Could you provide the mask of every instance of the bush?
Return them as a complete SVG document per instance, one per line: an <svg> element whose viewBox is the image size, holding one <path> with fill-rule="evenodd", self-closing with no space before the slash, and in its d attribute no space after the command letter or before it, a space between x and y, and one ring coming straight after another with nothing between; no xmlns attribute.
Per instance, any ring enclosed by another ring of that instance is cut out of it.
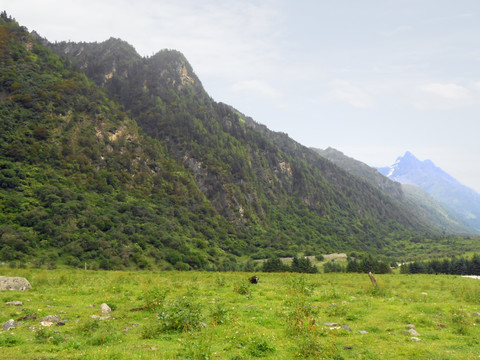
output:
<svg viewBox="0 0 480 360"><path fill-rule="evenodd" d="M167 296L168 292L167 290L163 290L159 288L152 288L151 290L147 291L144 295L144 305L145 309L153 311L156 311L163 308L166 296Z"/></svg>
<svg viewBox="0 0 480 360"><path fill-rule="evenodd" d="M165 306L158 314L159 324L158 328L160 332L165 331L191 331L195 329L200 328L203 323L202 308L201 304L196 303L187 297L184 296L179 298L175 301L167 304Z"/></svg>
<svg viewBox="0 0 480 360"><path fill-rule="evenodd" d="M234 287L233 291L241 295L244 295L251 296L251 290L248 284L241 282L237 282L234 286Z"/></svg>
<svg viewBox="0 0 480 360"><path fill-rule="evenodd" d="M218 325L223 324L229 321L229 317L228 310L224 303L220 301L217 300L212 306L210 312L210 316L214 324Z"/></svg>

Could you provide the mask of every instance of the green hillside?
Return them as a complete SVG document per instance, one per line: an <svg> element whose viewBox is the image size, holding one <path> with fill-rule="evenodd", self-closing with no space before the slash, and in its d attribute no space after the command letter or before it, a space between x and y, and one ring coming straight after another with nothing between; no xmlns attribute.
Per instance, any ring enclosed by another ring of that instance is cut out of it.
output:
<svg viewBox="0 0 480 360"><path fill-rule="evenodd" d="M413 252L419 241L431 239L430 228L387 196L282 134L272 132L229 106L213 101L204 90L184 56L178 52L164 50L149 58L141 58L131 46L120 40L111 39L101 44L49 43L2 13L0 23L0 261L48 265L63 264L106 268L139 268L236 270L243 259L276 255L314 254L351 250L397 255L399 242L406 244L399 253Z"/></svg>

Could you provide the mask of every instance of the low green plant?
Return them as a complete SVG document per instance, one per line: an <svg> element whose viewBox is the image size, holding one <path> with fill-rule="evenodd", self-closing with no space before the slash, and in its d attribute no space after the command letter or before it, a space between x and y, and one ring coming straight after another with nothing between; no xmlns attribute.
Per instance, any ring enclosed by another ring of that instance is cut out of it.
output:
<svg viewBox="0 0 480 360"><path fill-rule="evenodd" d="M21 345L25 342L24 341L23 339L10 333L6 332L2 333L4 334L0 334L0 348L3 347L12 347Z"/></svg>
<svg viewBox="0 0 480 360"><path fill-rule="evenodd" d="M157 313L158 321L158 328L160 332L169 331L191 331L199 328L205 324L202 312L203 307L200 303L192 301L189 297L183 296L173 301L166 303L162 309Z"/></svg>
<svg viewBox="0 0 480 360"><path fill-rule="evenodd" d="M119 335L117 332L109 328L96 332L90 339L86 340L88 345L97 346L102 346L106 344L109 344L120 341Z"/></svg>
<svg viewBox="0 0 480 360"><path fill-rule="evenodd" d="M258 337L258 336L251 339L248 345L248 354L254 357L264 357L268 355L273 354L275 351L275 346L271 344L271 341L269 341L264 337Z"/></svg>
<svg viewBox="0 0 480 360"><path fill-rule="evenodd" d="M192 334L184 341L182 341L182 347L178 355L180 359L187 360L207 360L214 359L214 354L212 350L213 337L211 332L207 332L203 331L198 333Z"/></svg>
<svg viewBox="0 0 480 360"><path fill-rule="evenodd" d="M212 305L210 309L210 318L212 319L212 323L215 325L220 325L228 322L230 318L229 313L229 311L224 302L219 299L216 299L214 303Z"/></svg>
<svg viewBox="0 0 480 360"><path fill-rule="evenodd" d="M251 290L248 284L243 282L238 282L234 285L234 289L233 291L238 294L243 295L251 296Z"/></svg>
<svg viewBox="0 0 480 360"><path fill-rule="evenodd" d="M35 336L35 338L36 342L41 343L47 343L55 345L59 345L65 341L65 337L58 331L54 331L45 327L41 327L36 331Z"/></svg>
<svg viewBox="0 0 480 360"><path fill-rule="evenodd" d="M155 287L145 292L144 297L144 305L145 309L152 311L157 311L163 307L164 305L165 300L168 293L168 290L157 288L159 287Z"/></svg>
<svg viewBox="0 0 480 360"><path fill-rule="evenodd" d="M77 326L77 331L80 333L91 333L95 331L100 327L100 323L99 320L95 319L87 319L85 322L81 323Z"/></svg>
<svg viewBox="0 0 480 360"><path fill-rule="evenodd" d="M293 294L305 296L312 296L315 289L315 285L307 280L305 277L301 276L291 276L286 280L288 290Z"/></svg>
<svg viewBox="0 0 480 360"><path fill-rule="evenodd" d="M297 298L290 301L287 305L290 305L291 309L288 313L286 318L287 320L287 332L291 334L299 334L303 333L308 332L315 329L316 319L320 311L318 307L313 303L302 298Z"/></svg>

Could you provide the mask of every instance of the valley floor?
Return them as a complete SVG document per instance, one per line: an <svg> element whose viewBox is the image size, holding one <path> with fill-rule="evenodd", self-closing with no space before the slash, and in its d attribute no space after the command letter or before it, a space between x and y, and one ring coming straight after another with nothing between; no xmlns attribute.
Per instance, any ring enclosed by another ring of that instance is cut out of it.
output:
<svg viewBox="0 0 480 360"><path fill-rule="evenodd" d="M480 281L459 276L390 274L376 276L379 286L374 288L366 274L304 274L181 272L119 272L67 270L0 269L1 276L25 276L34 288L25 292L0 291L0 325L12 319L19 325L14 330L0 330L0 351L6 359L296 359L479 359L480 353ZM101 314L101 303L107 303L113 311L109 314ZM260 276L259 284L251 284L248 280L251 275ZM58 315L53 321L46 321L45 316ZM13 301L20 301L22 306L7 305Z"/></svg>

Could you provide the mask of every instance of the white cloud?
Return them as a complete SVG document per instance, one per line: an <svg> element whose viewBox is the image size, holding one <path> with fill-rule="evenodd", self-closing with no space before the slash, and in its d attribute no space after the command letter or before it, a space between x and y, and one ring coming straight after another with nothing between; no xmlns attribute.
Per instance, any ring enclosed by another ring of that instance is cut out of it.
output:
<svg viewBox="0 0 480 360"><path fill-rule="evenodd" d="M326 100L329 101L345 103L357 108L372 108L375 104L374 98L365 91L360 88L355 86L346 80L337 79L330 82L331 90L327 96Z"/></svg>
<svg viewBox="0 0 480 360"><path fill-rule="evenodd" d="M479 83L472 83L465 85L461 85L453 83L440 83L429 83L420 85L415 93L414 106L422 110L429 109L450 109L468 107L476 104L476 100L479 100Z"/></svg>
<svg viewBox="0 0 480 360"><path fill-rule="evenodd" d="M265 98L274 99L278 98L279 94L277 90L265 82L260 80L248 80L242 81L236 83L231 87L235 91L241 91L260 96Z"/></svg>
<svg viewBox="0 0 480 360"><path fill-rule="evenodd" d="M420 86L420 90L426 93L435 97L452 100L466 100L470 97L469 92L465 87L456 84L450 83L446 84L436 83L431 83Z"/></svg>

